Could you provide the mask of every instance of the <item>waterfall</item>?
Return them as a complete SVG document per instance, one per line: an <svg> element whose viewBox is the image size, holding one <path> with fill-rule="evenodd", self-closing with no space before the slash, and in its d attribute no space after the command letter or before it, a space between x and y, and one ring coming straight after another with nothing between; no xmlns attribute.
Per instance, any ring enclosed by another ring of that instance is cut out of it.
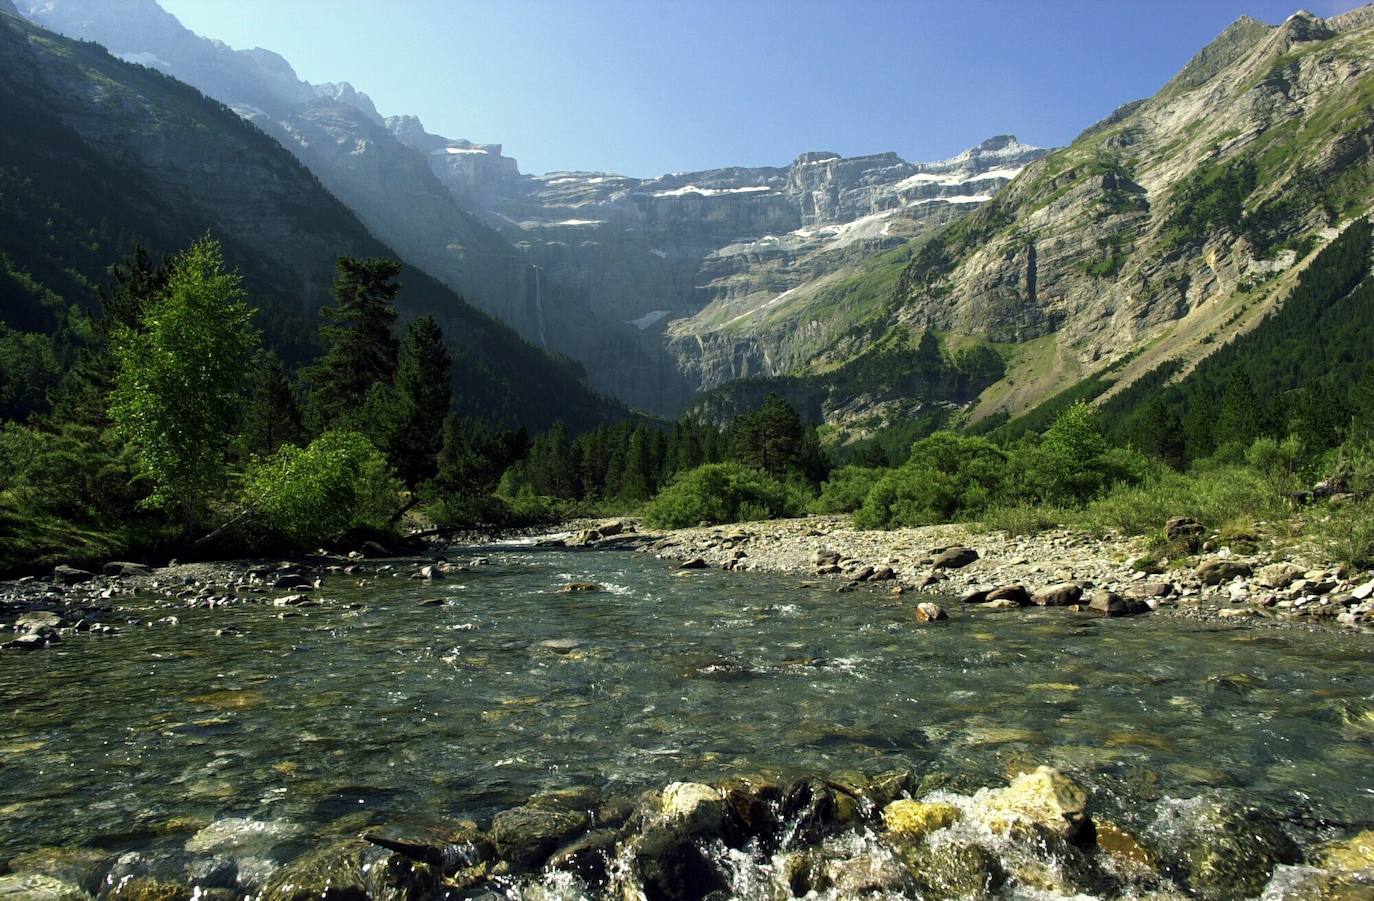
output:
<svg viewBox="0 0 1374 901"><path fill-rule="evenodd" d="M534 275L535 301L537 324L541 346L547 348L548 344L545 331L544 315L540 290L540 268L533 265Z"/></svg>

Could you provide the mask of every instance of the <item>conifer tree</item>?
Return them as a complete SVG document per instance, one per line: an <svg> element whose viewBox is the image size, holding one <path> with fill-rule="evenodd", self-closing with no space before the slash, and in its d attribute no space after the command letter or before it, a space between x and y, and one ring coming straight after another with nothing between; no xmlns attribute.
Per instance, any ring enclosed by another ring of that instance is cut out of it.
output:
<svg viewBox="0 0 1374 901"><path fill-rule="evenodd" d="M451 358L444 343L441 329L431 316L423 316L409 322L398 358L394 383L394 402L387 443L390 459L405 485L413 491L424 480L435 475L438 454L443 443L443 425L452 403L452 392L450 381Z"/></svg>
<svg viewBox="0 0 1374 901"><path fill-rule="evenodd" d="M804 430L798 414L776 394L770 394L758 411L738 418L733 427L733 449L736 460L776 476L798 468L800 464L800 454Z"/></svg>
<svg viewBox="0 0 1374 901"><path fill-rule="evenodd" d="M397 317L393 302L401 286L394 281L401 271L400 262L384 258L356 259L342 256L337 262L338 272L332 290L337 306L320 311L325 323L319 331L327 349L307 373L312 386L311 399L312 415L316 429L326 429L361 408L374 385L390 383L396 369L398 344L391 330Z"/></svg>
<svg viewBox="0 0 1374 901"><path fill-rule="evenodd" d="M263 456L271 454L284 444L301 442L304 432L294 386L279 358L268 350L259 355L250 395L244 411L239 441L244 451Z"/></svg>
<svg viewBox="0 0 1374 901"><path fill-rule="evenodd" d="M1221 399L1215 425L1214 440L1217 447L1232 445L1248 446L1260 433L1262 418L1259 402L1249 375L1237 366L1232 372Z"/></svg>

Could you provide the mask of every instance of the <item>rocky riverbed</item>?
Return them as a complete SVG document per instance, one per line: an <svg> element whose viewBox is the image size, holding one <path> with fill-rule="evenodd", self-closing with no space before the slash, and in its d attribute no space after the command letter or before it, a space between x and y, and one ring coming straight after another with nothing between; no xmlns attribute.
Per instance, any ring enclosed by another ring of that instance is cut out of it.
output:
<svg viewBox="0 0 1374 901"><path fill-rule="evenodd" d="M770 571L831 580L841 592L862 588L957 598L947 615L966 603L1002 607L1053 606L1107 617L1159 612L1171 615L1257 623L1330 624L1359 629L1374 624L1374 574L1313 560L1234 550L1199 522L1179 517L1163 526L1173 557L1148 554L1143 540L1059 530L1019 537L952 524L881 531L856 530L845 516L813 517L641 533L635 520L578 523L574 529L547 540L571 546L633 548L694 568L709 566L741 571Z"/></svg>

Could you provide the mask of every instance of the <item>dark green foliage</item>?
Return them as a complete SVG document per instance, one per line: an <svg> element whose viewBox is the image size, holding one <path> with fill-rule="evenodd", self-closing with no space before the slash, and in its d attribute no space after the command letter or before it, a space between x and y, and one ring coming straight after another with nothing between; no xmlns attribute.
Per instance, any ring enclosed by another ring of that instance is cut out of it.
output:
<svg viewBox="0 0 1374 901"><path fill-rule="evenodd" d="M1003 495L1008 474L1006 454L987 439L948 432L940 432L916 442L906 463L880 477L866 495L854 518L860 528L888 528L929 524L976 516ZM826 487L832 495L843 490L840 486Z"/></svg>
<svg viewBox="0 0 1374 901"><path fill-rule="evenodd" d="M244 453L265 456L273 453L284 444L300 443L304 435L302 420L296 396L296 390L279 358L270 352L261 352L256 365L251 392L244 410L239 443Z"/></svg>
<svg viewBox="0 0 1374 901"><path fill-rule="evenodd" d="M732 424L730 431L733 459L759 469L775 477L799 470L801 466L801 453L804 430L798 413L775 394L770 394L758 411L737 418Z"/></svg>
<svg viewBox="0 0 1374 901"><path fill-rule="evenodd" d="M401 286L394 281L402 269L398 261L381 258L361 260L341 256L337 261L338 273L331 291L337 305L320 310L324 323L319 332L326 345L325 353L306 372L311 386L311 414L317 428L325 429L357 412L375 383L390 383L395 372L398 349L392 330L397 314L393 304Z"/></svg>
<svg viewBox="0 0 1374 901"><path fill-rule="evenodd" d="M828 479L822 484L819 496L811 505L813 512L828 514L853 513L859 509L876 483L889 474L885 466L846 465L833 471Z"/></svg>
<svg viewBox="0 0 1374 901"><path fill-rule="evenodd" d="M48 392L56 387L60 379L61 369L51 340L44 335L15 331L0 323L0 419L24 421L32 414L46 408Z"/></svg>
<svg viewBox="0 0 1374 901"><path fill-rule="evenodd" d="M1256 187L1258 171L1254 163L1246 159L1233 162L1200 167L1173 190L1173 211L1167 224L1166 244L1184 245L1203 242L1218 230L1226 228L1236 229L1241 223L1245 200Z"/></svg>
<svg viewBox="0 0 1374 901"><path fill-rule="evenodd" d="M431 478L437 470L437 458L443 442L443 425L452 405L452 390L449 381L451 362L440 328L432 317L424 316L409 322L398 360L395 378L395 403L390 415L387 446L388 454L404 484L413 491L423 480Z"/></svg>
<svg viewBox="0 0 1374 901"><path fill-rule="evenodd" d="M775 518L800 515L805 509L805 492L768 476L756 469L736 463L708 464L680 475L655 498L646 511L646 520L655 527L680 528L705 523L721 523Z"/></svg>

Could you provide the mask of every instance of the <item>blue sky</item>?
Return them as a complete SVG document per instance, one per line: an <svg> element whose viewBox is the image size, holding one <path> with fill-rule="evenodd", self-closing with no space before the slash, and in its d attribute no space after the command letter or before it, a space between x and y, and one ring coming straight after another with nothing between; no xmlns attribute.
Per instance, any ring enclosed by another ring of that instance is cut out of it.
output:
<svg viewBox="0 0 1374 901"><path fill-rule="evenodd" d="M1060 145L1123 102L1151 94L1207 42L1243 13L1276 24L1298 8L1299 0L917 0L788 0L288 0L159 0L190 29L240 48L259 46L281 53L310 82L347 80L370 94L383 114L416 113L432 133L503 145L527 173L576 168L642 176L734 165L784 165L805 150L829 150L851 155L892 150L913 161L947 157L993 134L1010 133L1039 146ZM1360 5L1354 0L1307 0L1304 7L1323 17Z"/></svg>

